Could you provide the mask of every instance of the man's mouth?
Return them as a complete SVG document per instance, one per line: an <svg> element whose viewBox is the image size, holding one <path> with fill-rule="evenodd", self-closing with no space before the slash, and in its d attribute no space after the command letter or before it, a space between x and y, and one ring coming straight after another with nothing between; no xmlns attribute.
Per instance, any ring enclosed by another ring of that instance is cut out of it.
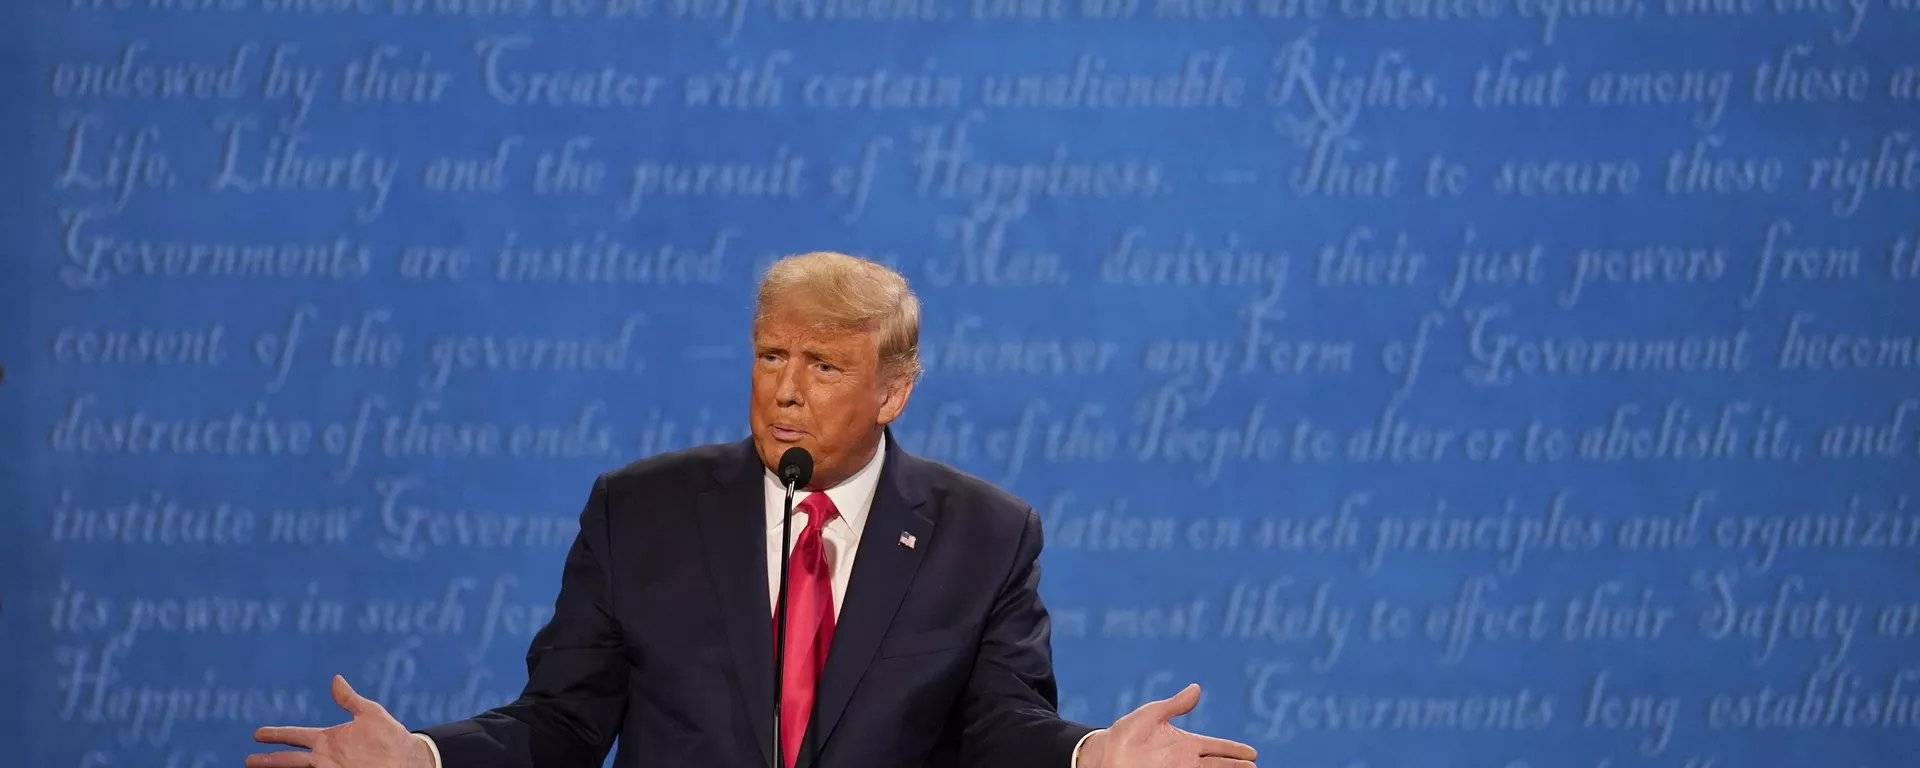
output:
<svg viewBox="0 0 1920 768"><path fill-rule="evenodd" d="M801 439L807 434L803 431L782 425L770 425L770 434L777 440L784 442L793 442Z"/></svg>

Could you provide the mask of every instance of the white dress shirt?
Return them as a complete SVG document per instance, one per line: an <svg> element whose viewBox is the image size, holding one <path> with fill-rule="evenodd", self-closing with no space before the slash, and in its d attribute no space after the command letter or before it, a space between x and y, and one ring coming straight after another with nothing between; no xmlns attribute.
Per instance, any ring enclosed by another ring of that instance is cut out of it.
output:
<svg viewBox="0 0 1920 768"><path fill-rule="evenodd" d="M885 437L870 461L846 480L823 491L833 503L838 513L821 532L831 582L834 616L838 617L850 579L854 559L875 494L886 451ZM769 610L777 603L782 543L781 519L785 503L785 487L773 471L769 469L764 472L764 487ZM795 492L791 533L795 543L809 522L809 514L802 509L801 502L815 492L802 489Z"/></svg>
<svg viewBox="0 0 1920 768"><path fill-rule="evenodd" d="M823 491L834 504L838 512L821 533L830 572L834 614L837 619L844 601L860 539L874 499L887 447L884 435L875 455L866 465L842 482ZM770 468L764 474L764 486L769 616L778 599L782 536L781 518L785 508L785 487ZM791 534L795 542L809 521L809 515L801 507L801 502L815 491L799 490L794 495L794 508ZM429 736L415 733L432 749L434 768L443 768L437 747ZM1083 737L1075 747L1069 768L1078 768L1078 754L1087 737Z"/></svg>

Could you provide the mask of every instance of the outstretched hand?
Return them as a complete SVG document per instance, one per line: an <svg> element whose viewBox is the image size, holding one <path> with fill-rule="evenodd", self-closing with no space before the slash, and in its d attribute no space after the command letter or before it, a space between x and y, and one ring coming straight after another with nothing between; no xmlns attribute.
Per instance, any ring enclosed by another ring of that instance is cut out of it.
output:
<svg viewBox="0 0 1920 768"><path fill-rule="evenodd" d="M1170 720L1193 710L1200 700L1200 686L1191 684L1170 698L1147 703L1113 723L1111 727L1088 738L1082 748L1079 768L1254 768L1257 753L1250 745L1192 733L1171 725Z"/></svg>
<svg viewBox="0 0 1920 768"><path fill-rule="evenodd" d="M245 761L246 768L432 768L429 747L411 733L379 704L356 694L341 675L332 679L332 695L335 702L353 717L350 721L326 728L279 726L261 727L253 735L258 742L304 747L307 751L283 751L248 755Z"/></svg>

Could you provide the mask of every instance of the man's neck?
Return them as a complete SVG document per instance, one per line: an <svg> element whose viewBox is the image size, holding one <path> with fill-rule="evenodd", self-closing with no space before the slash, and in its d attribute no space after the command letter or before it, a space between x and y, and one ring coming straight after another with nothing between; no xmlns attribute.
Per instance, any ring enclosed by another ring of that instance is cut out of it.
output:
<svg viewBox="0 0 1920 768"><path fill-rule="evenodd" d="M831 488L845 482L873 462L878 451L882 450L884 442L884 430L873 435L865 449L858 454L859 458L853 461L846 467L831 475L822 475L817 471L806 490L819 491Z"/></svg>

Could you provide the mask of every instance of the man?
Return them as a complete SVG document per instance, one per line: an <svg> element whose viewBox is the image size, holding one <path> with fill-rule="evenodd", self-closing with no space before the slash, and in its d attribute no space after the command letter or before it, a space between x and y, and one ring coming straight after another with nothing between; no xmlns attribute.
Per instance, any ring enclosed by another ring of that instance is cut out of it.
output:
<svg viewBox="0 0 1920 768"><path fill-rule="evenodd" d="M336 676L332 695L353 719L330 728L266 727L255 738L307 749L250 755L249 768L597 768L618 736L617 767L763 768L774 764L774 627L785 490L773 470L792 446L810 451L815 466L807 489L795 494L780 711L780 765L790 768L1135 768L1251 768L1256 752L1244 744L1187 733L1167 722L1198 704L1198 686L1145 705L1102 730L1066 721L1057 716L1048 615L1038 595L1042 527L1030 506L982 481L901 450L887 428L903 412L918 374L919 305L902 277L880 265L840 254L812 253L781 260L762 278L754 321L749 439L649 457L597 478L580 517L580 531L567 557L552 620L535 636L527 657L529 680L519 699L473 718L411 732Z"/></svg>

